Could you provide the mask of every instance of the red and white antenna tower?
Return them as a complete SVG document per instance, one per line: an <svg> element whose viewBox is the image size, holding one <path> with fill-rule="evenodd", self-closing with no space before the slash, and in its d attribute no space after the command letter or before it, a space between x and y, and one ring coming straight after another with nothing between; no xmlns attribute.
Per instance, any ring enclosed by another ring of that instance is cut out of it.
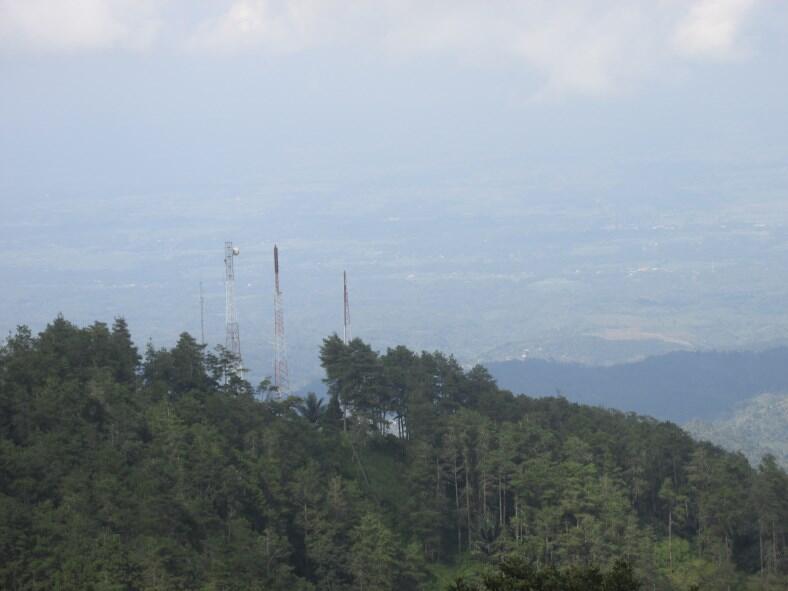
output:
<svg viewBox="0 0 788 591"><path fill-rule="evenodd" d="M228 241L225 244L225 255L224 259L225 265L226 313L226 348L237 357L238 369L241 367L241 354L239 330L235 305L235 287L234 258L240 254L239 248L233 246L232 242Z"/></svg>
<svg viewBox="0 0 788 591"><path fill-rule="evenodd" d="M282 293L280 287L278 248L275 244L274 249L275 293L274 305L275 311L275 350L274 373L274 384L276 391L276 398L281 399L290 394L289 375L286 340L285 335Z"/></svg>
<svg viewBox="0 0 788 591"><path fill-rule="evenodd" d="M350 310L348 289L347 280L347 273L343 271L344 295L344 314L343 337L344 344L347 345L352 339L351 329Z"/></svg>

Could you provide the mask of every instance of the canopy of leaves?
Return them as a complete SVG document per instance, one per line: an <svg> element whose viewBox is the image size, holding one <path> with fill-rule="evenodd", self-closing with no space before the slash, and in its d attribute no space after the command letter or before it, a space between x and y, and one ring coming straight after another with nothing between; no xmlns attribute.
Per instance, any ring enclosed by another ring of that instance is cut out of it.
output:
<svg viewBox="0 0 788 591"><path fill-rule="evenodd" d="M787 589L788 477L771 456L753 470L744 458L694 441L676 426L633 415L572 404L563 399L518 397L499 389L483 367L467 370L442 353L415 353L401 346L380 354L358 339L346 345L333 335L320 351L330 395L326 402L313 396L269 401L266 381L255 390L244 378L231 354L221 347L211 353L184 332L172 349L147 348L141 357L123 320L80 328L59 317L37 336L22 326L0 349L0 589L161 590L167 589L406 590L445 588L455 564L472 565L478 576L465 578L471 589L553 589L545 581L590 577L613 590L608 577L641 582L650 589Z"/></svg>

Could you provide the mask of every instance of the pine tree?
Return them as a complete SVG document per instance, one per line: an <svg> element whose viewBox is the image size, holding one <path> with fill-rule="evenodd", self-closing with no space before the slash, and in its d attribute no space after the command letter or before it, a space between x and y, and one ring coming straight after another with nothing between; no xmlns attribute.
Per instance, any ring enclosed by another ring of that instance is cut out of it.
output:
<svg viewBox="0 0 788 591"><path fill-rule="evenodd" d="M358 525L353 531L351 553L351 569L354 579L354 587L360 591L391 591L394 587L395 567L394 540L391 532L378 517L372 514L365 514Z"/></svg>

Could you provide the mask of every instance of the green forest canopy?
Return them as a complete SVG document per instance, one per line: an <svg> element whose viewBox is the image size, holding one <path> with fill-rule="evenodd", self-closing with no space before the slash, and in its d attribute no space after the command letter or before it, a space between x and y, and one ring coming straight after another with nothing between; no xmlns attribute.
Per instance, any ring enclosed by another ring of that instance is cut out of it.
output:
<svg viewBox="0 0 788 591"><path fill-rule="evenodd" d="M171 350L148 347L140 357L124 320L80 328L59 317L37 336L21 326L0 350L0 587L11 590L32 589L160 590L180 589L297 590L524 589L511 573L537 578L582 576L617 577L626 562L645 589L788 589L788 477L769 455L753 470L745 458L693 440L675 425L639 416L573 404L561 398L534 399L500 390L484 368L465 370L451 357L397 347L380 354L358 338L346 345L336 335L326 338L320 352L329 392L327 403L312 396L275 401L267 381L255 388L234 371L235 359L221 347L210 353L185 332Z"/></svg>

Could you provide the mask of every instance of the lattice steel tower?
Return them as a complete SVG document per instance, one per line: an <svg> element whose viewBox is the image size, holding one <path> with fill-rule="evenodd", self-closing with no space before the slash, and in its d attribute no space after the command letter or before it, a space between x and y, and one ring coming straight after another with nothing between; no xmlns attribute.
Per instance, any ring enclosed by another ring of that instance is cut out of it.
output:
<svg viewBox="0 0 788 591"><path fill-rule="evenodd" d="M277 399L282 399L290 394L289 373L285 332L282 293L280 287L279 262L278 249L275 244L274 249L275 293L274 298L275 320L275 350L274 373L274 385Z"/></svg>
<svg viewBox="0 0 788 591"><path fill-rule="evenodd" d="M199 284L200 304L200 317L201 339L201 345L205 346L205 328L204 317L205 305L203 293L203 284L201 280Z"/></svg>
<svg viewBox="0 0 788 591"><path fill-rule="evenodd" d="M241 352L239 330L235 305L235 285L234 258L239 255L240 251L238 247L233 247L232 242L225 242L225 255L224 259L225 265L226 317L226 342L225 347L232 353L237 356L239 367L241 366Z"/></svg>
<svg viewBox="0 0 788 591"><path fill-rule="evenodd" d="M352 339L351 329L350 312L349 298L347 280L347 274L343 270L344 296L344 313L343 336L343 342L347 345Z"/></svg>

